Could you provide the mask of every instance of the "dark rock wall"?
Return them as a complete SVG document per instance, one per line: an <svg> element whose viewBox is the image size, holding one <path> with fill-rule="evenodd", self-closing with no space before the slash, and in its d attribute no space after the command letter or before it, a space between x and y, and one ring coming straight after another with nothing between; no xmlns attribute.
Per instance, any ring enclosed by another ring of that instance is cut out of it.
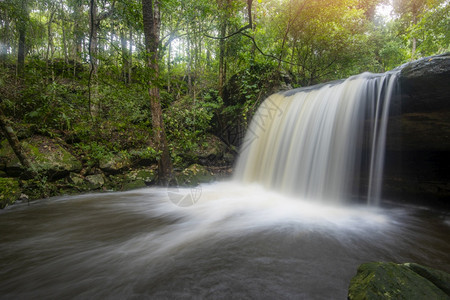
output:
<svg viewBox="0 0 450 300"><path fill-rule="evenodd" d="M450 207L450 54L443 55L426 58L403 65L399 78L400 94L393 98L387 136L383 194L385 198L404 200L412 200L429 203L431 201Z"/></svg>

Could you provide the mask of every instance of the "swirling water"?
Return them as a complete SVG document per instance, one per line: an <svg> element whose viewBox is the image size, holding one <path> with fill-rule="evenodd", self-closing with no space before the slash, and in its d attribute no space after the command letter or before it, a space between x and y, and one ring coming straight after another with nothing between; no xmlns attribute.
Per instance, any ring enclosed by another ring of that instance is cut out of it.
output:
<svg viewBox="0 0 450 300"><path fill-rule="evenodd" d="M191 206L175 205L169 193L174 192L182 196L192 193L192 189L180 189L173 191L163 188L150 188L120 193L92 194L69 197L60 197L12 206L0 212L0 299L167 299L180 298L259 299L264 298L345 299L349 282L360 263L372 261L416 262L450 272L449 252L450 216L424 207L398 206L388 203L381 207L320 205L281 195L257 185L244 185L234 182L222 182L198 187Z"/></svg>

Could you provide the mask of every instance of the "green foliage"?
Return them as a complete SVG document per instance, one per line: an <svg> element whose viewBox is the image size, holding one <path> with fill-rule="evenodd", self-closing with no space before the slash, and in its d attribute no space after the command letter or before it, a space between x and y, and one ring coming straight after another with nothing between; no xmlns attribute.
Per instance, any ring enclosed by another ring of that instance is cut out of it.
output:
<svg viewBox="0 0 450 300"><path fill-rule="evenodd" d="M221 99L216 97L217 91L211 90L206 93L202 99L194 99L186 97L172 104L169 110L164 113L164 117L165 125L175 165L182 163L182 159L178 156L181 154L186 155L199 147L205 136L211 129L211 121L215 114L221 109L222 105Z"/></svg>
<svg viewBox="0 0 450 300"><path fill-rule="evenodd" d="M299 87L345 77L366 71L381 72L391 69L409 60L414 56L425 56L449 51L449 5L447 0L394 0L395 18L384 20L375 15L377 5L384 2L380 0L279 0L253 1L253 27L236 33L248 23L246 1L169 0L161 2L161 41L159 57L159 77L151 82L160 89L161 100L168 139L176 165L185 165L192 150L202 145L205 135L210 132L218 134L226 127L245 126L260 103L266 96L285 87ZM4 113L18 124L26 124L31 132L64 139L69 143L76 144L79 152L91 166L97 165L100 157L120 152L144 151L143 156L152 159L161 156L151 146L152 132L148 91L149 81L157 72L146 67L148 58L143 40L142 2L135 0L117 0L113 11L110 1L98 1L99 30L98 35L98 72L92 79L90 100L88 95L89 57L87 42L90 36L89 13L85 1L63 0L57 3L45 0L28 1L8 0L0 2L0 90ZM27 51L24 73L18 77L16 68L19 31L25 24ZM219 86L219 68L221 64L226 75L223 92ZM223 40L223 54L219 48L221 40L214 38L224 33L228 38ZM417 44L415 55L412 48L413 39Z"/></svg>
<svg viewBox="0 0 450 300"><path fill-rule="evenodd" d="M417 23L412 25L409 30L408 35L409 38L416 37L418 40L419 44L416 50L422 56L426 56L443 53L450 51L450 4L446 1L435 1L434 5L427 10L422 14L420 19Z"/></svg>
<svg viewBox="0 0 450 300"><path fill-rule="evenodd" d="M82 158L82 160L86 162L89 167L99 166L100 160L107 158L112 158L113 154L105 145L99 144L96 142L92 142L88 144L83 143L79 143L75 144L75 146L78 152L77 154Z"/></svg>
<svg viewBox="0 0 450 300"><path fill-rule="evenodd" d="M20 195L21 189L20 191L19 183L17 179L9 178L0 178L0 209L2 209L9 205L14 203L18 198Z"/></svg>

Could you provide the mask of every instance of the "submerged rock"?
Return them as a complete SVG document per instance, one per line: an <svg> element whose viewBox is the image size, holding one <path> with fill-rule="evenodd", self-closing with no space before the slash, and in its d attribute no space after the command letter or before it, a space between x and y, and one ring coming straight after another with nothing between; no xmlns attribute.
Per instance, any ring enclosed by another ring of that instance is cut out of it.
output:
<svg viewBox="0 0 450 300"><path fill-rule="evenodd" d="M450 299L450 274L438 270L413 263L400 264L379 262L373 262L360 265L356 275L351 280L347 299L444 299Z"/></svg>
<svg viewBox="0 0 450 300"><path fill-rule="evenodd" d="M20 196L21 192L18 180L13 178L0 178L0 208L2 209L9 205L14 203Z"/></svg>

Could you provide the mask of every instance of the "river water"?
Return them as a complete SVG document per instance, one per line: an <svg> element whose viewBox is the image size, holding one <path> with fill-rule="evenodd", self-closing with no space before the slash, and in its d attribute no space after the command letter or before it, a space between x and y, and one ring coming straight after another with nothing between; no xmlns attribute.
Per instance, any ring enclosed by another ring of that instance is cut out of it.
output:
<svg viewBox="0 0 450 300"><path fill-rule="evenodd" d="M311 203L277 194L256 185L244 185L231 182L222 182L189 189L150 188L120 193L108 193L54 198L15 205L0 212L0 299L159 299L188 298L241 299L346 299L348 284L360 263L372 261L415 262L450 272L450 217L448 213L424 207L398 205L384 201L380 207L361 205L335 206Z"/></svg>

